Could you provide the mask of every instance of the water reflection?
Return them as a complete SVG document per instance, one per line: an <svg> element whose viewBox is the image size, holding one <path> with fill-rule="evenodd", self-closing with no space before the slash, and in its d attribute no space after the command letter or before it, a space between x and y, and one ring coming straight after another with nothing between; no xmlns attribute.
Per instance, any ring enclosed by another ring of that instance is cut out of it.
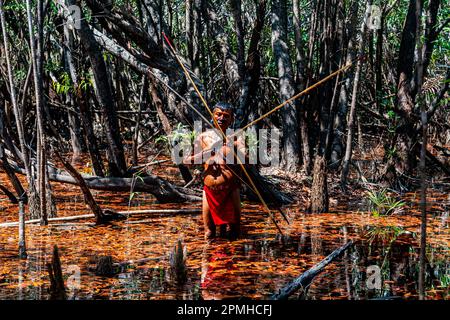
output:
<svg viewBox="0 0 450 320"><path fill-rule="evenodd" d="M48 299L48 278L45 263L50 260L51 248L56 243L60 248L63 270L67 279L72 273L68 267L76 264L80 269L80 287L70 292L70 299L215 299L242 298L265 299L348 241L353 240L355 244L313 281L309 287L290 298L311 300L326 299L369 299L397 296L407 299L417 299L417 282L419 267L418 229L416 220L407 221L401 225L398 218L373 219L361 213L343 214L306 215L292 211L293 223L286 228L284 235L276 235L274 228L267 224L267 218L258 212L247 212L244 216L244 237L234 242L220 240L207 244L201 239L201 218L192 216L174 217L154 217L150 222L129 225L125 222L120 222L108 227L71 229L33 227L28 229L29 257L27 261L20 261L14 257L16 243L7 241L16 231L12 228L0 236L3 247L0 252L0 299ZM431 235L427 255L428 262L426 284L429 298L448 299L450 282L448 236L448 213L443 212L430 222ZM89 270L89 257L99 254L112 255L115 262L150 257L164 257L138 265L131 265L121 269L112 277L99 277ZM174 283L169 274L168 254L172 249L178 238L183 238L187 248L187 282L181 286ZM369 286L367 269L372 266L380 267L381 287L375 288Z"/></svg>

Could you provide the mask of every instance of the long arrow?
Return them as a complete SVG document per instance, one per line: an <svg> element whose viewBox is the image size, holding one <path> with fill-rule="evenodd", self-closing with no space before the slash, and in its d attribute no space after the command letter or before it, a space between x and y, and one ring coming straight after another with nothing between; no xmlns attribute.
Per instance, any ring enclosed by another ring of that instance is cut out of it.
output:
<svg viewBox="0 0 450 320"><path fill-rule="evenodd" d="M353 62L349 62L348 64L342 67L324 78L305 89L304 90L288 99L258 118L252 121L234 133L230 137L238 134L253 125L262 120L283 107L314 89L329 80L334 77L340 73L345 71L353 65Z"/></svg>

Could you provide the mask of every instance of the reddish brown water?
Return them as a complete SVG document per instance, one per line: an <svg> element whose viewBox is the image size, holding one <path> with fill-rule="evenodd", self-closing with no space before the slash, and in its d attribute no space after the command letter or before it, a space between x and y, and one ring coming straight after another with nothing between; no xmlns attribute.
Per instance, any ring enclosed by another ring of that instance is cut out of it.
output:
<svg viewBox="0 0 450 320"><path fill-rule="evenodd" d="M205 244L200 214L171 216L165 215L138 215L104 226L92 226L92 220L82 220L70 225L26 226L28 260L17 259L17 227L0 228L0 299L48 299L49 280L46 265L51 259L53 245L58 244L64 276L69 287L68 294L71 299L198 299L241 298L267 299L294 278L314 265L331 252L351 239L356 243L340 258L328 266L322 274L315 278L304 299L367 299L386 296L398 296L408 299L417 299L417 282L419 269L420 215L417 209L417 195L409 194L403 198L412 206L405 213L387 217L373 217L367 210L351 211L346 197L337 197L336 213L316 215L305 214L303 207L295 206L287 209L292 224L281 223L284 235L277 235L276 229L260 206L246 202L243 207L243 238L237 241L218 240L209 244ZM427 254L428 262L426 289L427 299L449 299L450 261L449 203L447 195L435 192L431 198ZM101 206L118 210L153 208L198 208L200 204L178 205L157 205L151 195L138 194L134 197L129 208L129 193L114 194L93 191ZM55 185L59 216L89 213L76 186ZM182 239L187 249L187 261L188 281L182 286L177 286L170 278L168 257L178 240ZM91 271L93 256L110 255L115 262L148 258L156 258L146 263L127 267L111 277L98 277ZM17 206L11 204L0 194L0 222L15 221L17 216ZM380 267L382 280L381 290L367 287L367 268L374 265ZM4 175L0 174L1 183L8 184ZM80 276L78 283L77 270Z"/></svg>

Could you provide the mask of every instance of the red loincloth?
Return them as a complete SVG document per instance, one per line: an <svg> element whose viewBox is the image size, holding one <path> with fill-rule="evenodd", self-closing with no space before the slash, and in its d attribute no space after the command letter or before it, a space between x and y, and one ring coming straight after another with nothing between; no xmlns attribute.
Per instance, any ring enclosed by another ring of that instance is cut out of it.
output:
<svg viewBox="0 0 450 320"><path fill-rule="evenodd" d="M239 222L239 217L238 213L233 204L232 197L232 193L236 186L232 185L219 190L213 190L205 185L204 188L211 215L213 219L215 225L234 224Z"/></svg>

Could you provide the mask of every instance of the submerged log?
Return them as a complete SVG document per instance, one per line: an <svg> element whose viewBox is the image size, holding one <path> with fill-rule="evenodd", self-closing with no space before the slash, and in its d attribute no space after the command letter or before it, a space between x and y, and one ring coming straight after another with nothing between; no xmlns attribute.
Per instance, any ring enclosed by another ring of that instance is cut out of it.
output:
<svg viewBox="0 0 450 320"><path fill-rule="evenodd" d="M125 216L144 214L188 214L201 213L201 208L196 209L151 209L145 210L123 211L118 211L114 213L116 213ZM95 218L95 214L86 214L84 215L80 215L64 217L50 218L49 217L48 222L72 221L75 220L88 219ZM18 222L8 222L4 223L0 223L0 227L11 227L18 226ZM39 223L41 219L33 219L25 222L26 224L30 224ZM112 211L111 209L107 211Z"/></svg>
<svg viewBox="0 0 450 320"><path fill-rule="evenodd" d="M308 270L300 276L284 287L277 293L271 296L271 300L284 300L293 294L299 289L307 287L317 275L323 271L326 266L342 254L346 250L353 245L353 241L349 241L343 246L337 249L320 262Z"/></svg>

